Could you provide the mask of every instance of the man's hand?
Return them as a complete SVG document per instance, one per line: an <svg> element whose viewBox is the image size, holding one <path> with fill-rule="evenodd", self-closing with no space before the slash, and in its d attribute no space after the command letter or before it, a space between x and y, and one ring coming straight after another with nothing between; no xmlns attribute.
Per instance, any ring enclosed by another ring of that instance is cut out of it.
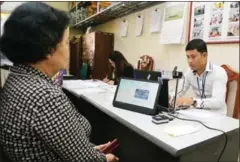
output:
<svg viewBox="0 0 240 162"><path fill-rule="evenodd" d="M185 105L192 105L193 103L193 98L180 97L182 98L177 98L176 102L176 106Z"/></svg>

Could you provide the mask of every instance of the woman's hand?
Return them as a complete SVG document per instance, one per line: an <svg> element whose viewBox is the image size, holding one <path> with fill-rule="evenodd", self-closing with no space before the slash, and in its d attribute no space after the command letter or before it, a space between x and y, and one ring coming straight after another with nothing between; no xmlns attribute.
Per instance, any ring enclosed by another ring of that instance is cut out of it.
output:
<svg viewBox="0 0 240 162"><path fill-rule="evenodd" d="M103 82L108 83L110 81L107 77L103 79Z"/></svg>
<svg viewBox="0 0 240 162"><path fill-rule="evenodd" d="M107 143L95 146L94 149L99 150L97 151L103 152L101 151L111 143L109 142Z"/></svg>
<svg viewBox="0 0 240 162"><path fill-rule="evenodd" d="M112 154L106 154L107 162L118 162L119 160L119 158Z"/></svg>

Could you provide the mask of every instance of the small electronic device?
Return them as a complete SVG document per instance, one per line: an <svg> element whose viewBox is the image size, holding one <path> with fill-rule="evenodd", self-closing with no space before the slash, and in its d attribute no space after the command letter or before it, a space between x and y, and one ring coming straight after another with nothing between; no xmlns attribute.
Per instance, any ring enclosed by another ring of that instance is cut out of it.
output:
<svg viewBox="0 0 240 162"><path fill-rule="evenodd" d="M115 139L111 142L109 143L111 144L109 144L100 151L105 154L112 153L118 146L119 148L119 144L117 139Z"/></svg>
<svg viewBox="0 0 240 162"><path fill-rule="evenodd" d="M167 113L163 112L161 115L166 117L170 120L168 121L171 121L175 118Z"/></svg>
<svg viewBox="0 0 240 162"><path fill-rule="evenodd" d="M166 116L162 114L158 114L158 115L152 117L152 122L156 124L160 124L167 123L169 122L169 118Z"/></svg>
<svg viewBox="0 0 240 162"><path fill-rule="evenodd" d="M128 78L120 78L120 80L116 90L113 102L113 106L119 108L137 112L149 115L156 115L157 113L157 106L156 108L159 93L160 91L161 85L160 83L155 81L143 80Z"/></svg>

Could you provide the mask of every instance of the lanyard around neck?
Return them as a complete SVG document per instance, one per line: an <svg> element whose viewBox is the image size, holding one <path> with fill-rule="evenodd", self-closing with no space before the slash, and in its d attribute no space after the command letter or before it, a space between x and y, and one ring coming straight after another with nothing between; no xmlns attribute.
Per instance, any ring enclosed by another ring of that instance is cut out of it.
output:
<svg viewBox="0 0 240 162"><path fill-rule="evenodd" d="M205 84L208 72L208 70L205 74L204 72L202 83L202 89L200 89L200 86L198 76L197 79L198 88L201 98L201 99L206 98L205 93Z"/></svg>

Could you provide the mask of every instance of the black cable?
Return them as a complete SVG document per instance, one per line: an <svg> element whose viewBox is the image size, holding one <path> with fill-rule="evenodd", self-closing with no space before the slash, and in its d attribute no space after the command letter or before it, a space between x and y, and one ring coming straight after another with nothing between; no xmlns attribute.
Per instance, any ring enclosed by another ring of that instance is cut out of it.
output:
<svg viewBox="0 0 240 162"><path fill-rule="evenodd" d="M227 134L223 131L219 129L213 128L210 127L201 122L201 121L189 119L185 119L175 116L177 115L168 114L168 115L181 120L188 121L197 122L201 124L207 128L211 130L213 130L218 131L223 133L225 137L225 143L223 148L218 158L217 162L219 162L223 154L223 152L224 152L228 141Z"/></svg>
<svg viewBox="0 0 240 162"><path fill-rule="evenodd" d="M178 94L182 92L184 88L185 82L185 76L183 74L183 82L181 91L176 94Z"/></svg>
<svg viewBox="0 0 240 162"><path fill-rule="evenodd" d="M173 109L169 107L170 108L167 108L163 106L158 104L156 107L159 108L159 107L166 110L168 112L170 112L170 109Z"/></svg>
<svg viewBox="0 0 240 162"><path fill-rule="evenodd" d="M210 127L201 122L201 121L189 119L184 119L176 116L181 113L177 113L174 111L173 110L171 115L171 113L169 113L170 108L165 107L160 105L157 105L164 109L168 111L168 114L168 115L173 117L174 119L176 118L181 120L188 121L197 122L201 124L205 127L211 130L213 130L218 131L223 133L225 137L225 143L223 148L218 158L217 162L219 162L221 158L223 153L225 150L228 140L227 136L225 132L219 129L213 128ZM175 114L177 115L172 115Z"/></svg>

